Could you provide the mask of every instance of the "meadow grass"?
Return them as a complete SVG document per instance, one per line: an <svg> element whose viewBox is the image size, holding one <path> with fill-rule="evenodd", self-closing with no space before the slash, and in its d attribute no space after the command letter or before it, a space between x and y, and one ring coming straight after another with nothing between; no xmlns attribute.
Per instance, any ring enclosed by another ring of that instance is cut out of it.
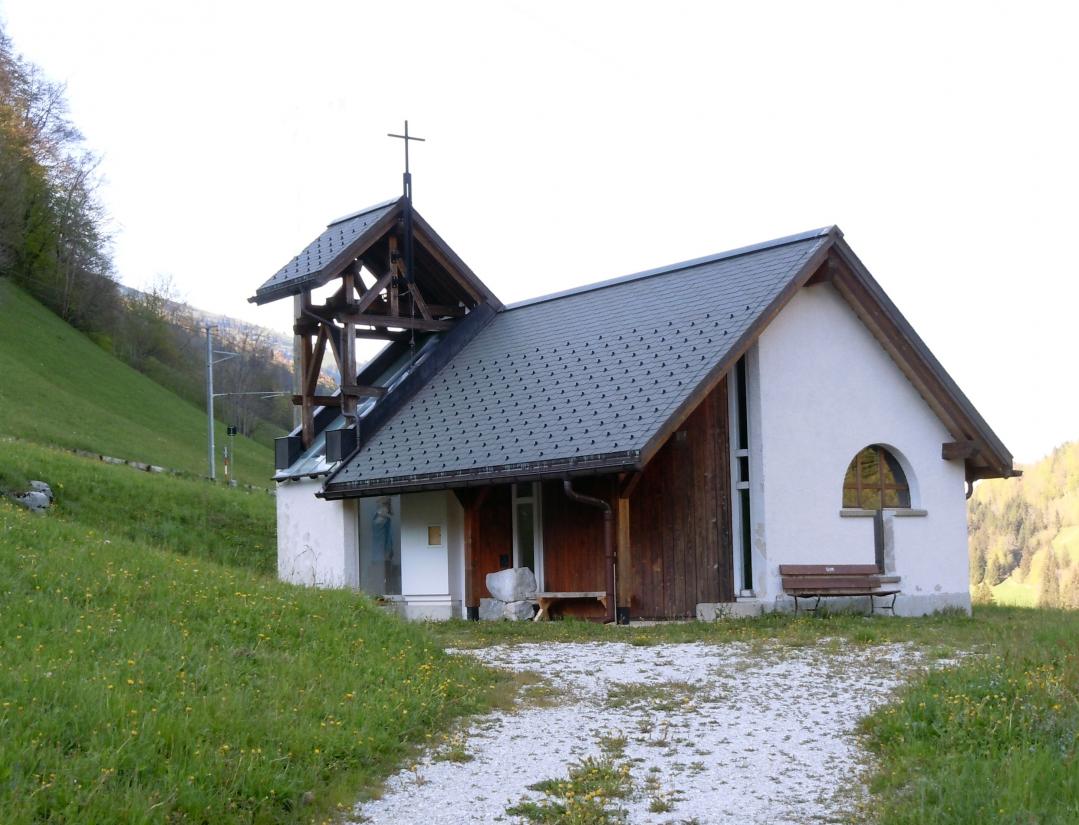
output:
<svg viewBox="0 0 1079 825"><path fill-rule="evenodd" d="M142 545L158 547L267 574L276 570L276 551L274 498L267 493L213 485L203 480L140 472L124 465L109 465L60 450L18 441L0 441L0 489L19 490L29 478L44 480L52 486L56 498L49 517L76 522L86 531L92 531L96 540L128 539Z"/></svg>
<svg viewBox="0 0 1079 825"><path fill-rule="evenodd" d="M60 517L35 515L0 500L0 806L4 822L269 823L322 821L378 782L433 733L448 728L456 717L486 709L499 677L467 659L445 655L422 628L384 614L368 600L348 592L310 590L283 584L257 573L158 549Z"/></svg>
<svg viewBox="0 0 1079 825"><path fill-rule="evenodd" d="M875 712L860 724L868 745L877 758L870 785L882 825L951 824L992 822L1055 825L1079 822L1079 614L1074 612L988 608L976 612L989 637L986 655L969 657L958 667L932 671L902 690L897 702Z"/></svg>
<svg viewBox="0 0 1079 825"><path fill-rule="evenodd" d="M169 467L199 476L206 475L206 411L182 399L109 354L6 279L0 280L0 434ZM272 447L238 436L236 440L235 468L239 481L268 488L273 471ZM216 430L219 446L225 441L225 426L218 421Z"/></svg>
<svg viewBox="0 0 1079 825"><path fill-rule="evenodd" d="M429 624L429 630L448 647L467 649L495 644L518 644L544 642L567 643L595 641L614 641L643 646L674 643L775 642L792 645L816 644L822 638L842 639L859 644L909 642L952 649L987 643L993 635L984 622L956 611L916 619L861 615L854 613L830 613L822 611L819 615L804 612L796 616L784 613L770 613L759 617L705 622L692 621L620 626L570 619L551 622L470 622L459 620Z"/></svg>
<svg viewBox="0 0 1079 825"><path fill-rule="evenodd" d="M544 825L614 825L625 822L625 811L620 805L620 801L631 795L634 789L629 764L616 762L610 755L597 758L587 757L577 763L570 765L565 779L547 779L529 786L530 790L542 792L543 797L536 801L526 799L508 808L507 813L529 822Z"/></svg>

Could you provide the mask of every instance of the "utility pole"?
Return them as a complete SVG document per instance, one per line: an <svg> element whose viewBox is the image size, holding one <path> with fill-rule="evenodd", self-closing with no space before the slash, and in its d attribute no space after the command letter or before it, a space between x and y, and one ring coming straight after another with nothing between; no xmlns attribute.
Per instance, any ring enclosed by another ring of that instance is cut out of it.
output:
<svg viewBox="0 0 1079 825"><path fill-rule="evenodd" d="M214 356L212 334L214 327L208 324L205 328L206 336L206 376L207 398L208 444L208 477L211 482L215 482L216 478L215 462L214 421L213 360Z"/></svg>
<svg viewBox="0 0 1079 825"><path fill-rule="evenodd" d="M211 482L216 482L215 454L214 397L223 397L255 395L265 398L290 395L291 393L280 391L260 391L215 393L213 383L213 365L239 356L240 353L214 350L212 333L216 326L207 324L204 328L206 333L206 386L208 461L208 477ZM235 469L234 465L235 437L238 433L238 427L230 425L226 431L229 438L226 456L226 480L230 486L235 486ZM214 355L225 356L215 360Z"/></svg>

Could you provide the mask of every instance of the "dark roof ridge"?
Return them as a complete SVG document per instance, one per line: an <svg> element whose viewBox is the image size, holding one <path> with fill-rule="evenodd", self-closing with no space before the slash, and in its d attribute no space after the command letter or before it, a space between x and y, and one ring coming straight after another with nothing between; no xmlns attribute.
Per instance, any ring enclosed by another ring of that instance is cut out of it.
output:
<svg viewBox="0 0 1079 825"><path fill-rule="evenodd" d="M843 238L843 233L836 224L807 231L672 264L639 272L587 284L515 302L506 306L503 311L512 310L643 279L722 260L730 259L765 250L793 244L816 238L832 235L837 239Z"/></svg>
<svg viewBox="0 0 1079 825"><path fill-rule="evenodd" d="M397 202L402 197L398 196L367 207L335 219L327 224L327 228L364 215L391 205Z"/></svg>

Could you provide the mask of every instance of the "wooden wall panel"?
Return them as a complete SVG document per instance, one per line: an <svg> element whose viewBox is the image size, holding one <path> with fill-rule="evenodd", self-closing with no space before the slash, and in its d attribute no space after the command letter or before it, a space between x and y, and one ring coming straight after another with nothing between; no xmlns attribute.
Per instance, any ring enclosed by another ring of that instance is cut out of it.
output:
<svg viewBox="0 0 1079 825"><path fill-rule="evenodd" d="M693 617L697 603L734 601L730 498L729 436L726 380L704 399L679 432L674 433L642 473L630 498L629 521L632 578L631 615L636 618L672 618ZM565 495L560 480L543 484L542 505L545 589L549 591L582 591L605 589L602 510L574 502ZM472 584L476 599L489 596L485 582L486 574L502 568L502 556L512 557L512 500L510 484L492 487L477 511ZM576 478L575 490L615 503L616 479L612 477ZM567 608L567 612L602 615L600 606L580 604Z"/></svg>
<svg viewBox="0 0 1079 825"><path fill-rule="evenodd" d="M544 482L542 495L544 564L544 588L548 591L600 591L605 589L603 522L603 511L571 500L566 496L561 482ZM610 501L612 496L612 480L604 477L574 479L574 489L580 493Z"/></svg>
<svg viewBox="0 0 1079 825"><path fill-rule="evenodd" d="M513 533L512 535L511 485L499 485L492 487L480 506L476 520L476 534L474 548L472 591L477 599L490 597L486 584L486 574L503 569L500 558L508 555L512 566Z"/></svg>
<svg viewBox="0 0 1079 825"><path fill-rule="evenodd" d="M630 537L633 563L634 591L630 606L632 616L643 618L673 618L694 616L697 602L733 601L730 501L729 438L726 385L725 379L696 409L680 431L671 436L643 472L630 500Z"/></svg>

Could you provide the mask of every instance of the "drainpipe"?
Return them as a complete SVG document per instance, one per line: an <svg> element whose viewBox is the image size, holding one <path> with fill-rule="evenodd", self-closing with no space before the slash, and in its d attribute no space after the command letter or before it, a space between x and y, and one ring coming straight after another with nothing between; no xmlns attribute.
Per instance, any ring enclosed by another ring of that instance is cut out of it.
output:
<svg viewBox="0 0 1079 825"><path fill-rule="evenodd" d="M575 491L572 486L572 481L568 478L563 480L564 491L568 498L582 504L603 510L604 528L604 542L607 601L607 613L604 623L612 623L616 621L615 567L613 512L609 503L599 498L588 496Z"/></svg>

